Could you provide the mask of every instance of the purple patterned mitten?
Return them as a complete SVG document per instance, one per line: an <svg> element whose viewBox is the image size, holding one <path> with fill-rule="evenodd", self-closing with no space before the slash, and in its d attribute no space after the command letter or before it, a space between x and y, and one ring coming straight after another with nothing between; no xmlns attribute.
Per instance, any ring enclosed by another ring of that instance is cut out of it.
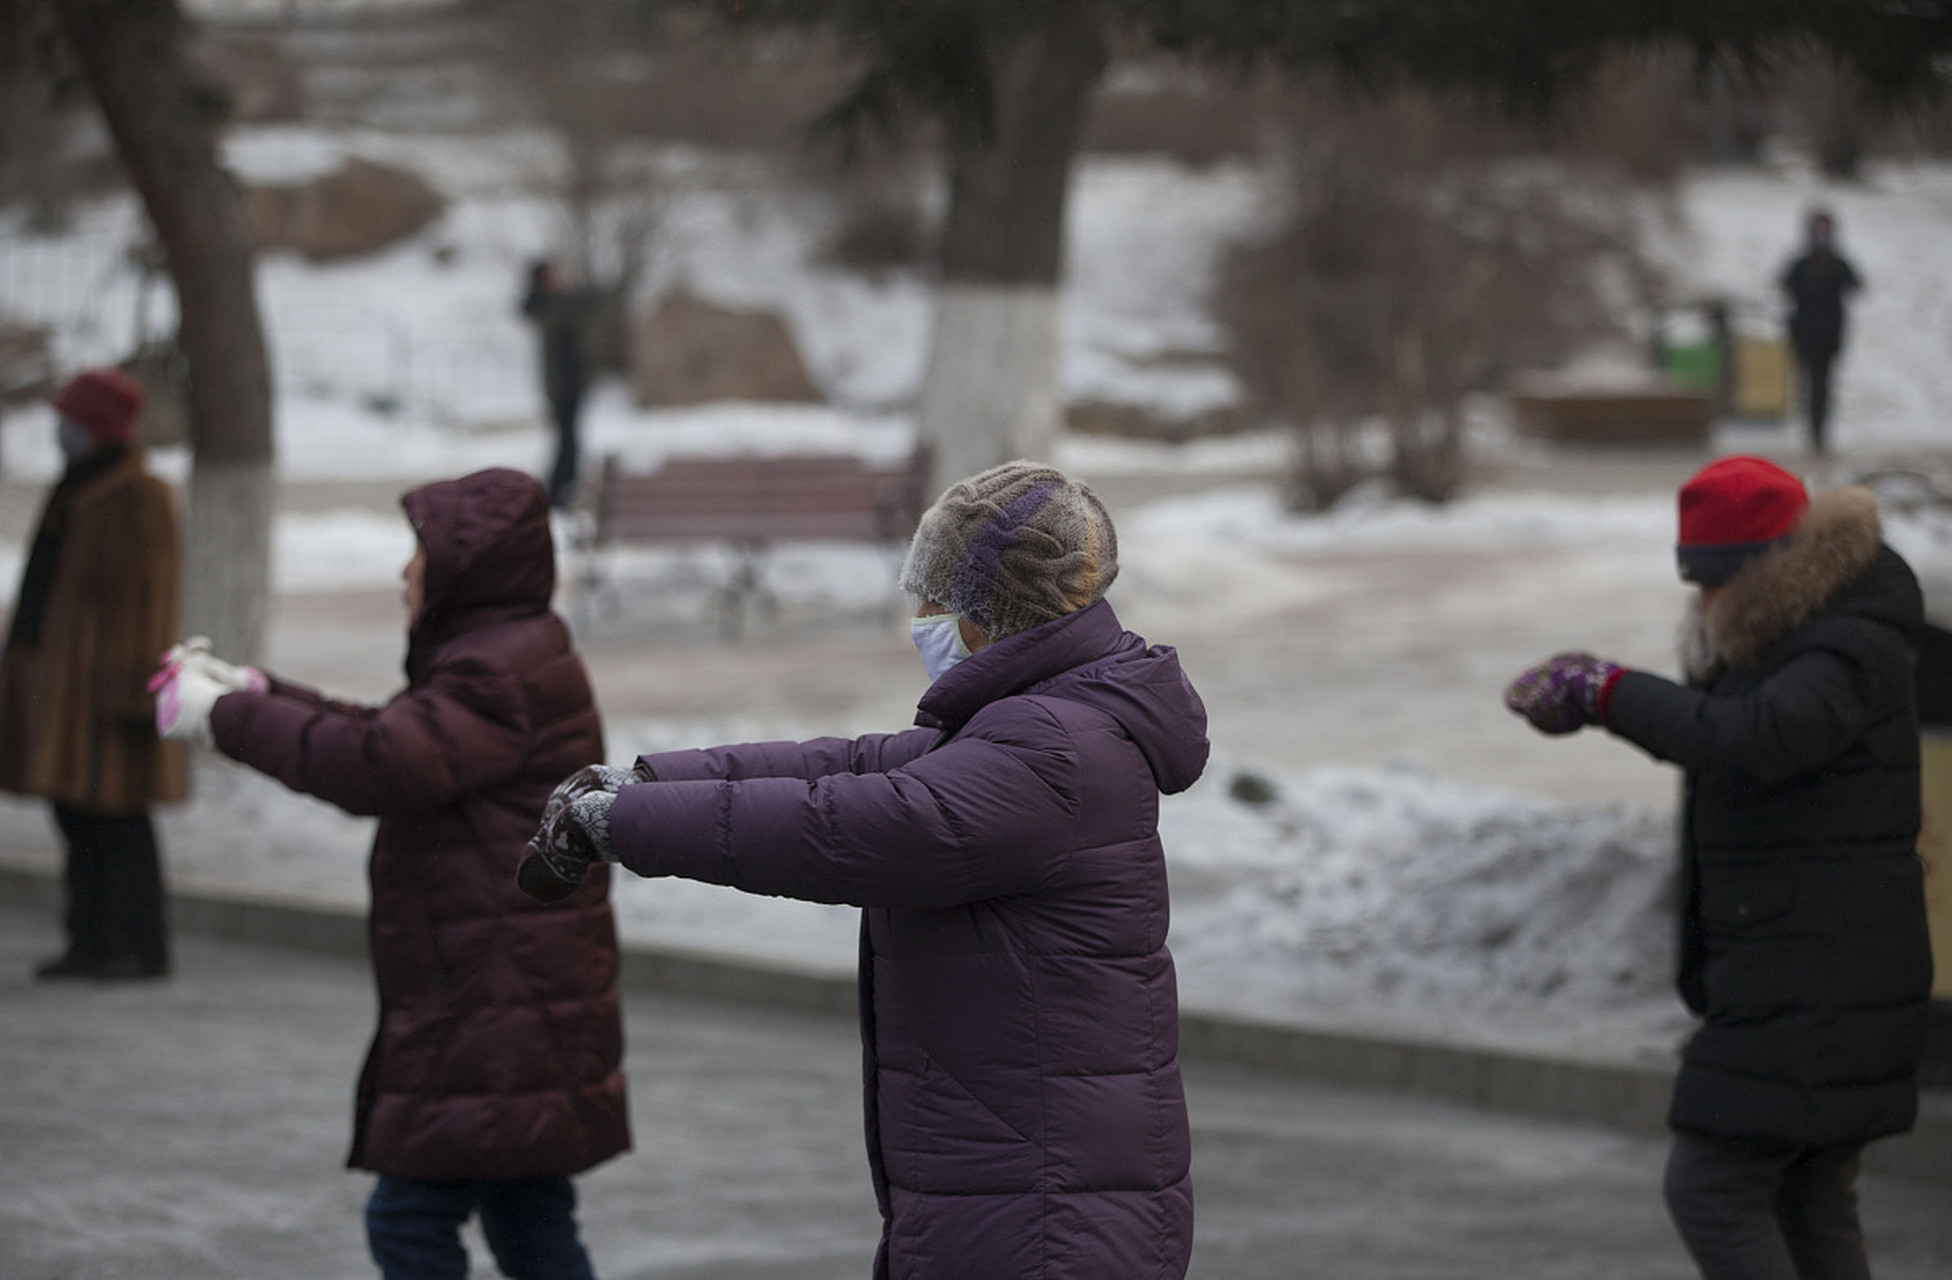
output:
<svg viewBox="0 0 1952 1280"><path fill-rule="evenodd" d="M1590 724L1602 723L1605 698L1614 682L1625 668L1586 653L1562 653L1524 672L1510 683L1504 694L1505 705L1548 735L1564 735Z"/></svg>

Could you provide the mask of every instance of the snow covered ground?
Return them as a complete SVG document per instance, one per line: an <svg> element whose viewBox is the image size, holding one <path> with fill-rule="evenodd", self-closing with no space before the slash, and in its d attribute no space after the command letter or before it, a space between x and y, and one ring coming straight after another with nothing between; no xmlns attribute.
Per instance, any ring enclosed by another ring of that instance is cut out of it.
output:
<svg viewBox="0 0 1952 1280"><path fill-rule="evenodd" d="M1685 1028L1669 988L1671 834L1661 781L1572 803L1524 789L1524 769L1499 786L1499 747L1465 779L1404 759L1295 766L1280 740L1283 688L1247 689L1216 708L1216 758L1208 779L1163 811L1177 899L1173 940L1189 1005L1612 1055L1665 1055ZM456 201L439 227L370 261L321 268L273 255L259 282L279 370L277 454L288 479L408 483L495 464L540 470L550 447L535 410L530 339L512 309L521 264L549 245L550 211L514 179L539 145L519 136L462 148L450 140L382 135L339 137L286 129L238 136L232 162L253 174L307 172L348 151L415 164ZM1680 595L1670 576L1671 486L1629 466L1606 492L1561 489L1551 452L1512 439L1487 409L1475 445L1534 483L1489 485L1442 510L1365 495L1320 518L1286 514L1274 496L1285 451L1279 438L1250 437L1178 447L1067 437L1056 460L1082 475L1172 494L1120 512L1124 574L1113 600L1153 638L1208 635L1208 669L1223 671L1228 634L1328 598L1332 575L1439 554L1504 563L1545 551L1567 578L1605 576L1642 601L1620 641L1632 661L1660 662ZM613 386L595 395L585 417L591 455L814 448L901 452L928 334L928 288L913 276L867 282L816 265L821 212L735 161L673 154L677 183L660 278L731 303L777 306L789 316L828 405L810 408L733 404L647 414ZM1867 280L1838 394L1839 463L1810 471L1823 484L1870 465L1941 466L1952 436L1937 406L1952 402L1952 166L1886 168L1847 188L1792 170L1699 173L1686 181L1663 251L1691 287L1728 289L1768 316L1772 278L1812 200L1837 210L1843 245ZM1088 163L1074 201L1063 376L1067 390L1195 409L1233 395L1218 365L1153 364L1147 356L1212 350L1219 340L1203 303L1212 265L1227 239L1253 230L1262 184L1247 168L1187 172L1161 161ZM169 819L169 857L177 877L358 902L367 826L239 772L210 768L194 805ZM62 325L64 363L106 358L128 345L134 296L114 261L136 224L130 207L96 208L58 243L0 226L0 279L15 310ZM626 936L846 968L853 962L854 914L679 884L627 881L617 895ZM274 570L287 596L389 588L411 547L398 517L365 506L282 517ZM866 613L886 602L888 564L875 553L811 548L783 558L773 581L787 603ZM727 736L785 736L899 726L806 724L789 712L754 704L707 723L612 718L612 755ZM48 414L26 409L0 423L0 456L10 477L44 482L56 471ZM1952 542L1930 514L1897 520L1893 535L1931 580L1952 583ZM1387 711L1372 699L1305 726L1318 739L1359 741ZM1728 427L1717 447L1770 452L1804 466L1788 429ZM1558 636L1519 608L1509 624L1511 651L1551 652ZM1446 596L1452 624L1488 625L1514 598L1487 591L1479 604ZM14 847L40 838L32 806L0 812ZM87 292L12 286L50 276L96 282ZM1262 702L1259 737L1219 731ZM1359 681L1365 637L1330 659ZM1620 771L1657 772L1612 743L1581 748L1619 754ZM0 547L0 583L16 579L20 547ZM158 455L158 469L180 477L188 461L179 450ZM1406 625L1444 627L1401 599ZM1486 705L1496 703L1496 676L1474 670Z"/></svg>

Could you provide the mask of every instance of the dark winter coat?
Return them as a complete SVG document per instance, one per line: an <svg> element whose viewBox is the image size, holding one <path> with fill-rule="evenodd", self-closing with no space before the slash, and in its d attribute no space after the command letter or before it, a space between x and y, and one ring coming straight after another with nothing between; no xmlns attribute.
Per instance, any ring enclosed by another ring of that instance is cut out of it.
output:
<svg viewBox="0 0 1952 1280"><path fill-rule="evenodd" d="M601 727L587 678L563 624L549 609L555 571L544 493L527 475L495 470L413 491L402 501L426 554L425 605L409 633L408 688L378 709L340 704L280 680L265 694L233 693L218 700L211 719L218 749L300 791L380 820L370 859L372 945L381 1019L359 1083L351 1165L389 1175L422 1178L526 1177L577 1173L629 1147L617 977L618 955L604 867L565 902L543 907L516 889L514 870L556 782L602 756Z"/></svg>
<svg viewBox="0 0 1952 1280"><path fill-rule="evenodd" d="M1914 701L1911 645L1924 623L1920 588L1904 561L1881 543L1875 500L1861 488L1818 495L1787 545L1747 566L1699 613L1689 688L1637 671L1620 678L1607 705L1609 728L1658 757L1685 766L1680 994L1705 1021L1686 1047L1670 1111L1672 1126L1720 1137L1805 1145L1852 1143L1904 1131L1913 1123L1932 972L1919 858L1919 733Z"/></svg>
<svg viewBox="0 0 1952 1280"><path fill-rule="evenodd" d="M1205 712L1172 651L1127 634L1103 602L982 649L940 678L921 700L918 729L892 735L741 746L645 757L659 781L624 789L611 814L620 860L638 874L685 876L754 892L865 907L860 978L868 1152L885 1228L875 1276L897 1280L1155 1280L1184 1275L1193 1234L1188 1129L1177 1058L1177 1000L1168 934L1167 874L1157 828L1158 798L1195 782L1206 760Z"/></svg>
<svg viewBox="0 0 1952 1280"><path fill-rule="evenodd" d="M1789 325L1793 346L1805 359L1833 357L1842 347L1845 337L1845 295L1861 288L1861 281L1850 263L1830 248L1813 249L1794 260L1785 272L1780 283L1793 305Z"/></svg>
<svg viewBox="0 0 1952 1280"><path fill-rule="evenodd" d="M556 409L573 408L583 395L588 381L586 328L601 296L592 288L555 289L532 287L523 298L522 313L537 327L541 374L545 396Z"/></svg>
<svg viewBox="0 0 1952 1280"><path fill-rule="evenodd" d="M187 790L185 756L180 745L157 739L153 699L145 687L161 653L177 640L180 574L175 506L166 484L146 473L140 450L104 447L78 459L50 494L38 524L0 666L0 790L44 797L73 808L102 813L140 813L154 803L183 800Z"/></svg>

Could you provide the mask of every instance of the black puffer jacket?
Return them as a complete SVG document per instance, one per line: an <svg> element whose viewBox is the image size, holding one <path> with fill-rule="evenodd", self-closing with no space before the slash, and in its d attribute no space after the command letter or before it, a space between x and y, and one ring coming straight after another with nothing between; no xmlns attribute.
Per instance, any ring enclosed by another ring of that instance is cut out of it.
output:
<svg viewBox="0 0 1952 1280"><path fill-rule="evenodd" d="M1689 687L1630 671L1615 686L1606 710L1610 730L1686 770L1680 991L1704 1022L1686 1048L1669 1116L1671 1126L1728 1138L1815 1145L1864 1141L1912 1126L1932 973L1920 862L1915 853L1919 827L1919 737L1913 689L1912 647L1923 626L1922 594L1908 565L1882 542L1875 501L1864 489L1819 494L1787 544L1750 564L1693 619Z"/></svg>

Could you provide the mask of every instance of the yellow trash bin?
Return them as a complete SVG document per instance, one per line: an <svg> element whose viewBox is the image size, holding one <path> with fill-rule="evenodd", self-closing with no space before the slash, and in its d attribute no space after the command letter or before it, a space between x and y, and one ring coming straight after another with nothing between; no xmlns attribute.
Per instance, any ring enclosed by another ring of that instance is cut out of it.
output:
<svg viewBox="0 0 1952 1280"><path fill-rule="evenodd" d="M1744 337L1735 341L1730 409L1737 418L1759 421L1781 420L1787 415L1790 405L1792 360L1788 344L1782 340Z"/></svg>

